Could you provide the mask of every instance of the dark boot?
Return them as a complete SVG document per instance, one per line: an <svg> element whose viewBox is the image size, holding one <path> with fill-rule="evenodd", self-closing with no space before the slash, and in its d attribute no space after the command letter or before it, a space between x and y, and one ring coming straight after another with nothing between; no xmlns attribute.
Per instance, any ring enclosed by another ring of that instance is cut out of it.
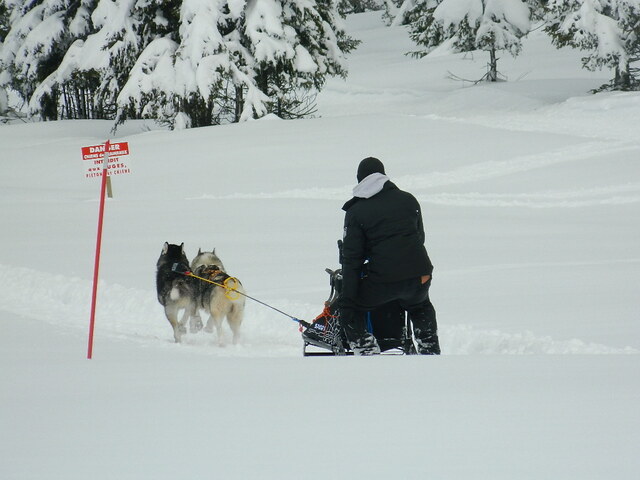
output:
<svg viewBox="0 0 640 480"><path fill-rule="evenodd" d="M436 335L421 337L416 337L416 346L418 354L423 355L440 355L441 353L438 336Z"/></svg>
<svg viewBox="0 0 640 480"><path fill-rule="evenodd" d="M349 309L342 309L340 316L340 322L343 328L350 347L354 354L359 356L380 354L380 348L375 338L366 328L365 319L361 312Z"/></svg>
<svg viewBox="0 0 640 480"><path fill-rule="evenodd" d="M368 332L356 342L350 342L350 346L353 351L355 355L361 356L365 356L374 355L380 354L381 351L376 339L372 334Z"/></svg>
<svg viewBox="0 0 640 480"><path fill-rule="evenodd" d="M414 336L416 341L417 353L424 355L438 355L441 353L438 336L435 310L429 301L422 308L409 312L411 323L412 321Z"/></svg>

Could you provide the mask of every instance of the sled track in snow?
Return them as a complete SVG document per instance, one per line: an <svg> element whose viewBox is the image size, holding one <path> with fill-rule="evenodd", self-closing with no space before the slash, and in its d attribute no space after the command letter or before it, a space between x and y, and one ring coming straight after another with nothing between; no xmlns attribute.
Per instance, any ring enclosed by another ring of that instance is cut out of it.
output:
<svg viewBox="0 0 640 480"><path fill-rule="evenodd" d="M627 144L614 146L606 142L589 142L582 145L565 147L551 151L516 157L504 160L481 162L443 172L432 172L422 175L402 176L391 179L402 188L413 192L420 202L435 204L466 207L513 207L536 208L572 208L603 205L622 205L640 202L640 183L633 183L575 190L543 192L503 194L482 193L430 193L435 189L449 186L464 185L491 179L554 166L562 163L573 162L615 152L624 152L638 150L639 146ZM342 201L351 196L351 186L283 190L279 192L223 195L207 194L190 198L190 200L279 199L325 200ZM427 194L421 193L421 190L431 191Z"/></svg>
<svg viewBox="0 0 640 480"><path fill-rule="evenodd" d="M34 319L64 329L88 331L91 284L89 280L45 273L29 269L0 265L0 319L10 322L12 314ZM181 348L172 343L171 330L153 291L129 288L101 281L96 318L96 342L102 336L162 348L170 347ZM529 332L507 333L495 330L480 330L467 325L448 325L441 328L441 340L446 354L639 354L638 350L631 348L616 348L582 341L578 339L556 340L550 337L538 337ZM301 356L301 341L295 325L271 313L250 306L247 311L241 344L221 349L211 335L200 333L186 336L184 345L202 353L223 356ZM301 313L301 317L311 319L318 313L318 305L298 304L284 300L274 303L283 308Z"/></svg>
<svg viewBox="0 0 640 480"><path fill-rule="evenodd" d="M607 142L596 141L577 145L573 145L543 152L527 155L523 155L501 160L494 160L477 163L453 169L447 172L433 172L423 175L417 175L398 177L397 182L409 190L432 189L439 187L468 184L554 166L566 163L579 161L601 155L638 150L638 145L612 145Z"/></svg>
<svg viewBox="0 0 640 480"><path fill-rule="evenodd" d="M455 194L443 193L428 195L417 195L420 201L426 203L456 206L479 207L514 207L537 208L573 208L604 205L622 205L640 202L640 183L561 192L510 194L491 194L471 193Z"/></svg>

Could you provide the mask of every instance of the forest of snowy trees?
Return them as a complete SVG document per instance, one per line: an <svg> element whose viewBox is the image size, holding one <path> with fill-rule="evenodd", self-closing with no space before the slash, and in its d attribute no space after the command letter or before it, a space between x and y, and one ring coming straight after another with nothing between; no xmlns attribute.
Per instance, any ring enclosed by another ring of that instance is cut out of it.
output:
<svg viewBox="0 0 640 480"><path fill-rule="evenodd" d="M518 56L524 38L533 27L543 27L557 47L568 46L584 50L583 67L590 69L610 68L614 76L603 89L640 90L640 0L0 0L0 110L7 108L6 91L10 89L24 101L31 116L47 120L70 118L113 119L117 124L129 118L154 118L177 129L242 121L272 113L286 119L310 116L315 110L314 98L329 76L347 76L348 55L359 43L347 35L343 27L343 15L378 9L390 25L405 25L418 50L409 53L419 58L444 45L453 52L487 51L488 67L484 80L499 81L499 51Z"/></svg>
<svg viewBox="0 0 640 480"><path fill-rule="evenodd" d="M70 118L110 118L120 122L128 118L156 118L173 126L189 127L240 121L273 113L283 118L294 118L313 112L313 96L323 85L328 76L346 76L346 54L358 44L345 34L340 18L331 1L278 0L1 0L0 7L2 49L0 53L0 85L12 88L27 102L30 114L47 119Z"/></svg>
<svg viewBox="0 0 640 480"><path fill-rule="evenodd" d="M640 0L399 0L388 0L387 5L396 10L394 22L408 25L411 38L422 49L411 53L420 58L445 43L455 52L483 50L489 53L488 69L485 80L498 81L497 51L505 51L516 57L520 52L522 38L537 24L543 27L557 47L570 46L584 50L588 54L582 59L584 68L593 70L605 67L615 70L615 77L602 89L631 90L640 89L640 79L638 69L634 64L640 61Z"/></svg>

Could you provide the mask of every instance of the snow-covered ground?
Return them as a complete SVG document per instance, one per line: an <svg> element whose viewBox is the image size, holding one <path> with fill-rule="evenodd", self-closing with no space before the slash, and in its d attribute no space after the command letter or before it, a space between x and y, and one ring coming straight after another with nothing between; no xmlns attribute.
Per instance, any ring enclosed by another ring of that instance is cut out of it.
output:
<svg viewBox="0 0 640 480"><path fill-rule="evenodd" d="M0 479L354 479L362 478L445 479L636 479L640 468L640 321L640 126L639 93L586 93L609 79L609 73L580 70L580 52L554 49L540 31L531 35L517 60L503 54L498 66L509 82L476 86L447 77L478 78L484 73L486 54L433 56L417 60L403 54L414 48L402 27L385 28L376 13L349 17L348 31L363 42L351 57L348 80L332 79L318 99L320 117L297 122L269 118L243 124L170 132L146 122L129 122L113 138L129 142L132 174L113 177L114 199L107 200L93 360L86 353L100 181L85 178L79 149L108 139L111 122L75 121L0 125L0 242ZM431 296L438 312L442 357L303 358L296 323L249 300L240 345L218 346L216 339L201 332L176 345L155 294L155 264L164 242L185 243L188 256L215 247L230 273L241 279L249 294L299 318L312 319L330 292L325 267L337 268L336 242L342 231L342 203L349 198L358 162L369 154L381 158L394 182L415 194L423 206L429 253L436 266Z"/></svg>

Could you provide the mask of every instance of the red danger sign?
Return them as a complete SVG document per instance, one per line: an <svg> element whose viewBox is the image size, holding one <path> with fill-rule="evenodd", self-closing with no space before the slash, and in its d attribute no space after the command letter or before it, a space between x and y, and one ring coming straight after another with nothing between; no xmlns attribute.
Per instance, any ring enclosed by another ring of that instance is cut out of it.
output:
<svg viewBox="0 0 640 480"><path fill-rule="evenodd" d="M128 142L116 142L109 143L108 160L108 168L107 172L108 176L131 173L129 168L126 164L122 157L129 156L129 150ZM91 146L81 147L83 162L87 162L85 165L86 169L85 176L88 178L102 176L103 163L105 152L105 144Z"/></svg>
<svg viewBox="0 0 640 480"><path fill-rule="evenodd" d="M105 144L101 144L101 145L82 147L82 160L91 160L102 159L105 151ZM117 143L110 143L109 154L110 157L125 156L129 154L129 149L128 142L121 142Z"/></svg>

